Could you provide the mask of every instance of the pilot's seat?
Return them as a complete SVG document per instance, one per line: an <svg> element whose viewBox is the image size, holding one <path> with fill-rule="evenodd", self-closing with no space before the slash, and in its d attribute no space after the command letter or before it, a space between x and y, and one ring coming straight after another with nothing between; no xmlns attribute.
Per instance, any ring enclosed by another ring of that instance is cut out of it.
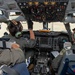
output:
<svg viewBox="0 0 75 75"><path fill-rule="evenodd" d="M61 71L59 75L75 75L75 61L70 61L67 57L64 62L64 66L63 66Z"/></svg>
<svg viewBox="0 0 75 75"><path fill-rule="evenodd" d="M4 65L0 66L0 75L29 75L29 73L25 62L22 62L14 65L10 65L10 66L8 66L4 64ZM0 38L0 47L2 50L5 50L9 48L11 48L10 45L12 42L10 42L8 43L8 40L10 40L8 38ZM7 45L7 44L9 44ZM9 50L11 50L9 49ZM8 45L9 45L9 46Z"/></svg>
<svg viewBox="0 0 75 75"><path fill-rule="evenodd" d="M66 57L67 58L71 59L69 60L73 59L74 61L74 57L72 56L75 56L75 53L74 55L71 48L72 44L69 42L65 42L63 46L64 46L62 50L60 51L59 55L52 60L52 67L54 71L58 73L58 75L60 75L61 72L63 68Z"/></svg>
<svg viewBox="0 0 75 75"><path fill-rule="evenodd" d="M63 57L58 71L58 75L75 75L75 49L73 49L74 47L72 46L75 46L75 45L72 45L71 48L67 48L67 45L66 47L67 49Z"/></svg>

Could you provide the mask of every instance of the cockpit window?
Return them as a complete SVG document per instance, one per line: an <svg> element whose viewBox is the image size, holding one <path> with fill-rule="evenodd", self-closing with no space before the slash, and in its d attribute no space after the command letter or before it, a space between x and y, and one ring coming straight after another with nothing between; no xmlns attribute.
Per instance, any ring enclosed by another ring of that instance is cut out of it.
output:
<svg viewBox="0 0 75 75"><path fill-rule="evenodd" d="M61 22L50 22L52 23L48 23L48 29L50 29L50 31L59 31L57 32L61 31L66 32L68 31L66 30L64 24ZM43 28L43 23L41 22L32 22L34 23L33 26L33 30L36 30L34 31L38 30L42 30ZM7 28L7 24L3 23L0 23L1 27L0 32L0 37L3 36L4 32L8 32L6 28ZM23 30L27 30L28 29L27 22L25 21L21 21L21 22L23 26ZM72 33L72 29L75 27L75 23L71 23L70 26L71 31Z"/></svg>
<svg viewBox="0 0 75 75"><path fill-rule="evenodd" d="M60 22L50 22L52 23L48 23L48 29L50 29L52 31L58 31L59 32L60 31L67 32L66 27L65 29L64 23ZM32 22L34 23L33 26L33 30L39 30L43 29L43 23L41 22ZM22 21L21 23L22 23L24 29L27 29L27 23ZM72 30L75 26L74 22L73 24L72 22L70 25L71 32Z"/></svg>

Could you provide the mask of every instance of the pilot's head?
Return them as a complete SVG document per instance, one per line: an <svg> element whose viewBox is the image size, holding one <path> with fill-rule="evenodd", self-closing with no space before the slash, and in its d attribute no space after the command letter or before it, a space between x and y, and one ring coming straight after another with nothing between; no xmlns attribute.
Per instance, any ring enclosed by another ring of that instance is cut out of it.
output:
<svg viewBox="0 0 75 75"><path fill-rule="evenodd" d="M75 28L73 29L72 29L75 34Z"/></svg>
<svg viewBox="0 0 75 75"><path fill-rule="evenodd" d="M10 20L8 27L7 28L12 36L15 36L18 32L18 35L20 31L21 32L23 28L20 22L18 21L12 20L11 22Z"/></svg>

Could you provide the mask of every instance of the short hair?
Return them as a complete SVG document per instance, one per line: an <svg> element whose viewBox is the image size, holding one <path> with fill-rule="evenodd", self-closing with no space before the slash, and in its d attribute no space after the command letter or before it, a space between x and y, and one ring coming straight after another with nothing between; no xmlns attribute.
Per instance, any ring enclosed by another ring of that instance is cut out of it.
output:
<svg viewBox="0 0 75 75"><path fill-rule="evenodd" d="M18 23L16 24L15 24L11 21L10 21L7 28L12 36L15 36L17 32L21 32L23 29L22 25L19 21L15 21Z"/></svg>

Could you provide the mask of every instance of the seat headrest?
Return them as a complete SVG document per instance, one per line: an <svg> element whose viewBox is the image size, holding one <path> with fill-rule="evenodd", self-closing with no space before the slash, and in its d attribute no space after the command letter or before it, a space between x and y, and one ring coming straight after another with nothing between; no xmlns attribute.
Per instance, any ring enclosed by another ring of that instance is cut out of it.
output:
<svg viewBox="0 0 75 75"><path fill-rule="evenodd" d="M64 48L71 47L72 46L71 42L65 42L64 44Z"/></svg>

